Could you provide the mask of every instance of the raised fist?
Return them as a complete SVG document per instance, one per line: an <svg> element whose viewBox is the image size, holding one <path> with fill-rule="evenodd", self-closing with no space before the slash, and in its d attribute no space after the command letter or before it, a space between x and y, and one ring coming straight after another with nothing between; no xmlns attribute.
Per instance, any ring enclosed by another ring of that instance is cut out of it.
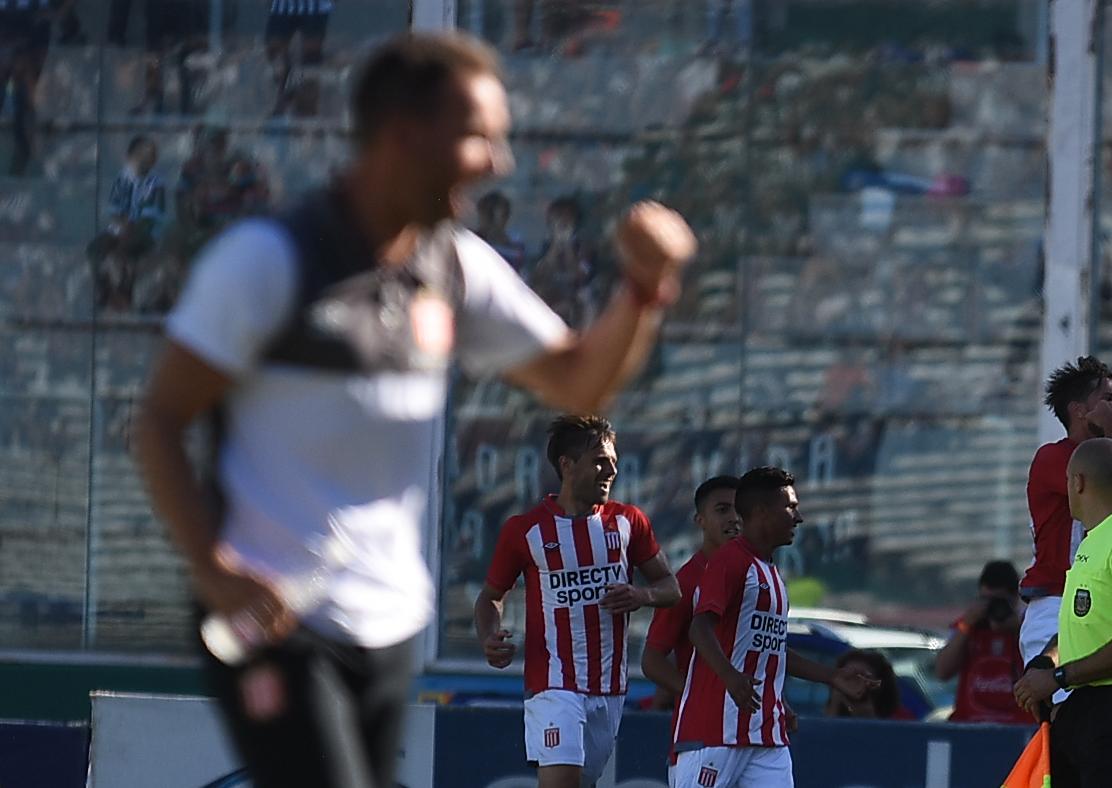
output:
<svg viewBox="0 0 1112 788"><path fill-rule="evenodd" d="M663 305L673 303L680 294L680 274L683 268L696 254L698 244L693 233L683 218L676 212L656 202L644 201L632 206L622 220L615 233L615 240L625 273L638 298Z"/></svg>

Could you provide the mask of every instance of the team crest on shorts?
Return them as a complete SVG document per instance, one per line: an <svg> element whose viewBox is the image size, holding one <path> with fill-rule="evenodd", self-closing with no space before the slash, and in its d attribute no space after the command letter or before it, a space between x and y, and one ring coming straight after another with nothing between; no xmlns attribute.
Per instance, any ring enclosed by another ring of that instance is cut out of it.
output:
<svg viewBox="0 0 1112 788"><path fill-rule="evenodd" d="M607 549L612 551L621 549L621 534L617 531L605 531L605 541Z"/></svg>
<svg viewBox="0 0 1112 788"><path fill-rule="evenodd" d="M560 742L560 731L558 727L551 727L544 730L544 746L548 748L554 748L559 746Z"/></svg>
<svg viewBox="0 0 1112 788"><path fill-rule="evenodd" d="M1091 608L1091 597L1090 592L1086 589L1077 589L1075 593L1073 604L1073 609L1076 616L1083 617L1087 615Z"/></svg>
<svg viewBox="0 0 1112 788"><path fill-rule="evenodd" d="M699 786L703 786L703 788L712 788L715 786L718 774L718 770L704 765L700 770L697 781Z"/></svg>

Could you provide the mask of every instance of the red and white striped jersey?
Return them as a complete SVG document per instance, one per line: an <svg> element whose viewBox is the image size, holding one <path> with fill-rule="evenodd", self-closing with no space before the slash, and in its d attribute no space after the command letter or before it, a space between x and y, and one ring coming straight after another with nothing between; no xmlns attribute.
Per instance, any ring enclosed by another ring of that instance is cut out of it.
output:
<svg viewBox="0 0 1112 788"><path fill-rule="evenodd" d="M681 592L681 600L673 606L656 610L647 633L645 645L653 648L666 655L674 653L676 665L683 674L690 665L693 648L688 635L698 596L697 589L708 562L706 554L700 549L675 573ZM675 697L671 722L670 735L674 736L679 713L680 697ZM670 750L669 757L670 763L675 764L675 752Z"/></svg>
<svg viewBox="0 0 1112 788"><path fill-rule="evenodd" d="M761 697L760 709L754 713L741 710L728 694L722 681L696 652L689 667L674 737L676 752L714 746L783 746L788 744L787 725L782 699L787 657L788 601L786 588L775 566L759 558L742 536L726 544L710 559L699 586L695 614L712 611L720 617L715 633L723 652L737 670L763 680L756 688Z"/></svg>
<svg viewBox="0 0 1112 788"><path fill-rule="evenodd" d="M631 569L654 557L660 550L647 517L636 507L612 501L597 507L590 516L570 518L551 495L529 512L510 518L501 530L486 582L501 593L510 589L524 572L526 589L525 688L530 695L549 689L565 689L591 695L623 695L627 689L627 615L608 614L598 606L609 584L630 583Z"/></svg>

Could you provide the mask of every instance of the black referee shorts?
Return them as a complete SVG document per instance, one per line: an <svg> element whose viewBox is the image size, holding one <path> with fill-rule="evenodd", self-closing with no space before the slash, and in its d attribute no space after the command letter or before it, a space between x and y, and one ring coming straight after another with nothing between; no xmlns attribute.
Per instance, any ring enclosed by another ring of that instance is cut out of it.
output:
<svg viewBox="0 0 1112 788"><path fill-rule="evenodd" d="M1051 728L1051 767L1053 788L1108 788L1112 783L1112 686L1076 687L1060 708Z"/></svg>

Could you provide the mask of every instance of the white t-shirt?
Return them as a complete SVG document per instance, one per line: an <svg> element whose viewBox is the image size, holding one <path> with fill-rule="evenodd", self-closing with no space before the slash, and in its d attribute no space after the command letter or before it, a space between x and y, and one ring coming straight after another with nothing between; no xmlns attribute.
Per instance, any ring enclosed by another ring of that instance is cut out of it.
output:
<svg viewBox="0 0 1112 788"><path fill-rule="evenodd" d="M237 382L225 404L225 434L217 464L227 505L221 539L255 569L276 578L310 575L322 562L313 551L332 530L343 532L356 547L350 561L326 573L326 601L303 621L315 630L369 647L386 647L411 637L428 623L433 613L433 586L422 556L420 538L448 389L446 372L342 372L275 363L260 358L298 305L296 248L285 227L273 220L255 219L238 224L216 239L199 257L181 300L166 324L170 338ZM455 356L470 374L498 373L528 360L565 338L568 328L488 245L462 228L454 236L464 287L462 308L455 316Z"/></svg>

